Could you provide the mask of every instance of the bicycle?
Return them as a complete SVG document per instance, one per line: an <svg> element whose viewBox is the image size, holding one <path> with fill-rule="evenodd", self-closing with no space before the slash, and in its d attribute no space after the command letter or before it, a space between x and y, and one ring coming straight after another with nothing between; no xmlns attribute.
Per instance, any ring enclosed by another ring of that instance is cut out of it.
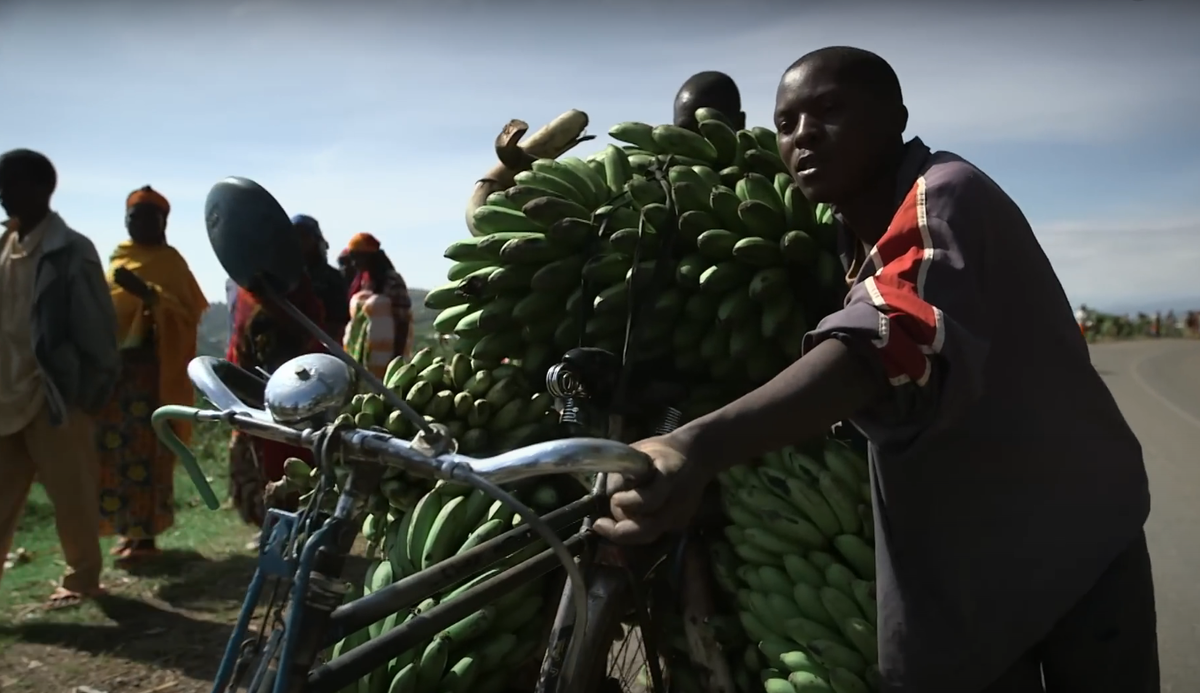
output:
<svg viewBox="0 0 1200 693"><path fill-rule="evenodd" d="M335 457L350 465L333 513L316 512L317 502L296 513L271 508L262 530L256 570L214 682L213 693L238 690L260 693L322 693L340 690L507 593L562 566L567 576L535 687L536 693L593 693L614 682L604 674L611 644L624 636L623 620L631 610L642 637L642 653L652 691L667 691L642 587L664 563L687 554L686 536L633 552L602 543L590 531L590 519L606 511L605 473L646 478L653 470L648 457L613 439L579 438L550 441L485 459L471 459L448 449L446 432L423 421L286 300L287 262L290 227L285 213L265 190L246 179L225 179L210 194L206 209L213 246L231 278L272 299L326 345L331 354L309 354L292 360L266 379L218 359L199 357L188 366L189 378L216 410L167 405L154 413L153 424L161 440L178 456L209 508L219 504L190 451L175 437L168 423L173 419L222 423L250 434L313 450L326 481ZM522 525L453 558L347 604L342 571L359 529L357 512L388 466L399 466L412 475L449 480L476 488L512 507L525 521ZM550 548L471 587L364 645L318 665L319 655L343 637L459 584L504 558L533 546L541 538ZM333 426L333 416L353 391L354 375L411 417L422 430L411 444L381 432ZM588 399L611 377L612 353L577 348L547 377L552 392L577 419L589 409ZM538 476L562 474L596 474L590 494L540 518L498 485ZM282 605L268 609L258 639L246 639L254 611L270 578L289 585ZM699 651L713 646L699 627L688 632ZM226 239L240 234L249 248L239 254ZM678 412L668 408L663 427L678 424ZM616 416L607 433L619 438L622 420ZM280 244L286 250L263 255L255 250ZM258 663L244 688L241 679Z"/></svg>

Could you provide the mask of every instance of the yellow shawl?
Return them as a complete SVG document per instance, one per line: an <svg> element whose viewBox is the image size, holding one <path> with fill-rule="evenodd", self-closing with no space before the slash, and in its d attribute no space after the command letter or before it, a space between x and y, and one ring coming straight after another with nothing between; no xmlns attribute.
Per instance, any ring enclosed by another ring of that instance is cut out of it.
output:
<svg viewBox="0 0 1200 693"><path fill-rule="evenodd" d="M159 367L159 404L194 404L194 390L186 372L187 365L196 354L198 326L208 304L185 260L174 248L168 245L150 246L137 244L128 240L119 244L111 256L108 277L111 294L118 320L118 335L122 345L130 345L145 332L143 302L117 285L111 277L115 269L123 267L134 273L156 291L158 298L152 310L156 339L156 349ZM176 430L185 443L190 439L190 426L176 426Z"/></svg>

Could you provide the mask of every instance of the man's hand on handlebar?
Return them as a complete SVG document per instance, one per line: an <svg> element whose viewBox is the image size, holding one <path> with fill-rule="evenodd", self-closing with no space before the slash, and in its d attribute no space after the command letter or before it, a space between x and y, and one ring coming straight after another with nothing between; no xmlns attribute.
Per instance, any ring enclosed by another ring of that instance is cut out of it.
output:
<svg viewBox="0 0 1200 693"><path fill-rule="evenodd" d="M709 467L698 461L689 459L683 451L684 446L670 435L666 435L643 440L631 446L652 458L656 475L642 486L617 474L608 474L608 490L610 497L611 518L598 518L592 527L601 535L617 543L638 545L651 543L666 533L682 530L688 526L697 512L706 487L714 475Z"/></svg>

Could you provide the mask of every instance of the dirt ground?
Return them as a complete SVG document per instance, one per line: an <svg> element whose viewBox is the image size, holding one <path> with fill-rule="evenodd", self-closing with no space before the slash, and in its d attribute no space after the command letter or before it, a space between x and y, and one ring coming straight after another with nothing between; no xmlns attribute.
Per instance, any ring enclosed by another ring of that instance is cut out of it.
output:
<svg viewBox="0 0 1200 693"><path fill-rule="evenodd" d="M255 533L227 508L216 511L206 509L181 468L176 475L176 510L174 526L159 539L164 555L132 572L116 568L107 554L112 538L102 540L106 563L101 579L110 592L104 599L52 613L41 607L62 574L64 563L54 527L54 511L42 489L35 485L14 542L15 562L5 570L0 587L0 690L4 693L173 693L207 692L254 569L254 554L245 546ZM223 449L228 439L220 432L200 429L194 442L201 462L219 497L226 497Z"/></svg>
<svg viewBox="0 0 1200 693"><path fill-rule="evenodd" d="M34 605L12 614L11 621L0 627L0 691L11 692L150 693L208 691L254 566L249 553L212 562L199 555L168 555L161 563L167 574L113 576L108 582L111 595L76 609L49 613Z"/></svg>

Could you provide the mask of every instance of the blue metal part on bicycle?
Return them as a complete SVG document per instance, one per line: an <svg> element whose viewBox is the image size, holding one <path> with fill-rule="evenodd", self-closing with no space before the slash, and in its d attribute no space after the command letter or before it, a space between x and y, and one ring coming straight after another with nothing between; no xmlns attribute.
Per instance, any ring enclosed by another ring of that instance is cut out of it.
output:
<svg viewBox="0 0 1200 693"><path fill-rule="evenodd" d="M239 660L238 653L249 627L249 623L257 607L266 580L266 576L261 569L256 569L249 586L238 617L227 643L215 677L211 693L225 693L235 672L236 664Z"/></svg>
<svg viewBox="0 0 1200 693"><path fill-rule="evenodd" d="M206 198L204 216L210 243L225 272L239 286L256 292L268 288L283 294L289 293L299 285L305 268L299 235L293 229L290 218L275 198L264 188L250 179L239 177L228 177L214 184Z"/></svg>
<svg viewBox="0 0 1200 693"><path fill-rule="evenodd" d="M160 441L180 460L208 509L216 510L220 507L220 503L191 451L179 438L170 425L171 419L195 419L200 410L190 407L171 405L158 408L151 416L152 426Z"/></svg>
<svg viewBox="0 0 1200 693"><path fill-rule="evenodd" d="M274 687L274 693L287 693L293 668L292 659L303 625L301 621L308 592L314 561L318 551L330 538L329 526L327 522L305 542L300 554L298 567L294 575L290 598L291 606L287 618L283 647L279 655L279 665Z"/></svg>
<svg viewBox="0 0 1200 693"><path fill-rule="evenodd" d="M258 567L265 575L289 578L295 574L297 566L292 544L292 539L299 524L299 515L273 508L268 510L261 532L258 552Z"/></svg>

